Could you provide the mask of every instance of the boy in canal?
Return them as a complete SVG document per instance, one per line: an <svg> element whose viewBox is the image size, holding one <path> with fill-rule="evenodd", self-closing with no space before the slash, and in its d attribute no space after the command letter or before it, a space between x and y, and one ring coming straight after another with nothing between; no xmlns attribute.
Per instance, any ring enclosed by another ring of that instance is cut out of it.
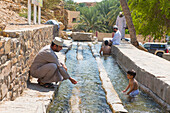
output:
<svg viewBox="0 0 170 113"><path fill-rule="evenodd" d="M111 46L110 48L108 40L105 40L104 42L104 46L102 46L99 53L100 53L101 56L102 54L103 51L103 55L110 55L111 53Z"/></svg>
<svg viewBox="0 0 170 113"><path fill-rule="evenodd" d="M129 97L134 97L139 94L138 86L138 82L135 80L136 72L133 70L131 70L127 72L127 78L129 79L129 83L125 90L123 90L123 94L124 93L130 88L130 89L127 93L127 95L131 96Z"/></svg>

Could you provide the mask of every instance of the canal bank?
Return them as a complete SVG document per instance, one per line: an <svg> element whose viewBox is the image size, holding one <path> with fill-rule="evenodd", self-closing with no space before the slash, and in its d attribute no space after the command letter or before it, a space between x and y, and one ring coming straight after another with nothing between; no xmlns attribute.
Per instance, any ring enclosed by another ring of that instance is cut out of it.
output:
<svg viewBox="0 0 170 113"><path fill-rule="evenodd" d="M137 73L136 79L140 84L140 88L150 95L150 96L154 98L154 100L164 107L165 107L165 109L169 111L170 109L170 95L169 97L170 91L170 71L169 73L170 66L170 62L157 56L140 50L135 47L129 43L125 41L123 41L122 40L121 45L118 45L112 46L112 54L115 58L120 67L126 72L129 70L134 69Z"/></svg>

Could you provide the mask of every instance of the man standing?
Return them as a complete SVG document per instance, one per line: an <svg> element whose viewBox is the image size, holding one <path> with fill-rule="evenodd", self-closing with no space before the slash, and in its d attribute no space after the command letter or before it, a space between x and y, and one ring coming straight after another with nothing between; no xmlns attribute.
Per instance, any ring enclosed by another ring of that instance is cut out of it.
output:
<svg viewBox="0 0 170 113"><path fill-rule="evenodd" d="M41 49L35 58L32 64L30 69L30 73L33 77L38 78L38 84L47 88L52 88L54 87L52 83L52 82L56 82L68 79L74 84L78 84L76 83L78 82L71 77L69 75L67 72L67 66L66 68L65 64L60 63L58 57L55 53L55 52L59 52L62 48L63 44L63 40L61 38L57 37L54 37L56 38L52 41L51 45L48 45ZM64 75L63 73L64 71Z"/></svg>
<svg viewBox="0 0 170 113"><path fill-rule="evenodd" d="M113 27L113 32L115 33L113 39L110 41L112 41L112 45L119 45L121 40L121 35L120 31L119 31L117 26L115 24Z"/></svg>
<svg viewBox="0 0 170 113"><path fill-rule="evenodd" d="M117 17L116 24L117 25L119 30L121 34L121 39L124 39L125 38L125 34L126 22L126 21L125 17L122 13L121 11Z"/></svg>

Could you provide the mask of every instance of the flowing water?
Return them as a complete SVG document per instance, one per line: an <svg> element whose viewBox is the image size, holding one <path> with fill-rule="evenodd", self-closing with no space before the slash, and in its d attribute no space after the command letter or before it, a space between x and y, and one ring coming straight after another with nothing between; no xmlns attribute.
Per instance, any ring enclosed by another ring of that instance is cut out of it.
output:
<svg viewBox="0 0 170 113"><path fill-rule="evenodd" d="M68 69L68 73L69 73L71 77L75 78L78 82L78 84L74 85L71 84L69 80L63 81L60 86L58 92L58 93L54 100L50 110L49 112L51 113L66 112L72 112L71 107L71 101L72 99L76 99L80 102L77 102L79 111L83 113L111 113L111 111L108 104L106 103L105 94L101 86L101 83L98 70L97 63L92 55L90 48L87 44L88 43L82 43L83 45L83 50L78 52L82 52L83 58L82 60L77 60L77 45L73 43L72 49L67 52L66 56L67 60L66 61L66 65ZM72 95L76 95L79 99L75 98L76 97Z"/></svg>
<svg viewBox="0 0 170 113"><path fill-rule="evenodd" d="M106 103L105 94L101 86L101 82L99 76L98 67L94 57L93 57L89 47L86 42L79 44L82 45L82 50L77 50L77 44L78 43L74 42L71 51L70 49L66 55L66 63L70 76L74 78L78 81L78 84L74 85L68 80L63 81L59 87L59 88L53 101L51 106L50 107L49 113L68 113L72 112L91 113L111 113L111 109L110 109L108 104ZM101 59L111 81L114 87L122 101L125 107L128 111L130 113L161 113L166 112L147 95L141 91L140 90L140 95L137 96L133 102L128 102L127 97L123 94L120 92L127 86L128 82L128 81L125 74L119 67L115 60L110 56L106 57L101 57ZM83 57L82 58L84 59L78 60L77 59L77 52L81 53ZM99 51L101 44L96 44L98 45L95 45L97 50Z"/></svg>
<svg viewBox="0 0 170 113"><path fill-rule="evenodd" d="M144 92L140 91L140 94L131 102L127 99L127 95L123 94L122 91L126 88L128 84L128 80L125 73L122 70L118 65L116 62L116 60L111 56L102 56L101 59L107 73L114 87L114 88L118 94L123 103L124 107L128 110L129 113L165 113L166 111L158 104L151 98L146 94ZM98 51L100 50L101 44L96 44L95 46Z"/></svg>

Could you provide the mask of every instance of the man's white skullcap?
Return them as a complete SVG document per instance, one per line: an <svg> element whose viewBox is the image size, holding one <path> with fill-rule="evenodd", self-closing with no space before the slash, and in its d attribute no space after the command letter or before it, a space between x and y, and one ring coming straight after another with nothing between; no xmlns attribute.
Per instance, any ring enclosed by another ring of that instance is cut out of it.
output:
<svg viewBox="0 0 170 113"><path fill-rule="evenodd" d="M117 29L119 28L115 25L112 27Z"/></svg>
<svg viewBox="0 0 170 113"><path fill-rule="evenodd" d="M59 37L55 37L53 41L54 44L61 46L63 46L63 39Z"/></svg>
<svg viewBox="0 0 170 113"><path fill-rule="evenodd" d="M119 15L123 14L123 12L119 12Z"/></svg>

